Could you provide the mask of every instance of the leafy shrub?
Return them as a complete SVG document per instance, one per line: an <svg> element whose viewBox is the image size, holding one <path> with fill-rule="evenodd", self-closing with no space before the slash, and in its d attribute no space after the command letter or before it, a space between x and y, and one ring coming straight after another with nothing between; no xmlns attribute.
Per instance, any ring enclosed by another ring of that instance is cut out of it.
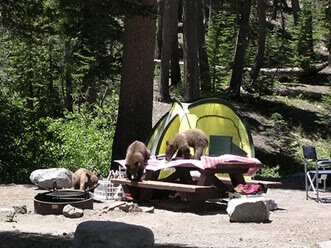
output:
<svg viewBox="0 0 331 248"><path fill-rule="evenodd" d="M96 107L94 113L87 113L83 111L79 113L71 113L67 112L63 118L42 118L35 120L32 118L33 114L26 109L11 103L0 96L0 107L4 110L0 112L0 157L0 183L28 183L30 174L33 170L45 168L60 167L68 168L73 171L81 167L97 171L107 176L110 165L112 144L114 133L117 113L116 108L118 99L115 97L106 99L103 108Z"/></svg>
<svg viewBox="0 0 331 248"><path fill-rule="evenodd" d="M95 113L91 114L84 112L77 114L67 112L64 118L54 119L45 119L48 124L48 132L52 134L53 138L52 142L45 144L49 150L57 156L56 167L63 167L74 171L82 167L91 170L97 171L104 175L108 174L110 166L113 139L115 130L116 112L112 107L102 109L97 107Z"/></svg>

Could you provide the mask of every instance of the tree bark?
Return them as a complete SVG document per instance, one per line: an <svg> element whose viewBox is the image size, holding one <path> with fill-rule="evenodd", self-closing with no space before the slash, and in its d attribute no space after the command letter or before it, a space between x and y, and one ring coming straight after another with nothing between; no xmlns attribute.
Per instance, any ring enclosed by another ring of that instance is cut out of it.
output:
<svg viewBox="0 0 331 248"><path fill-rule="evenodd" d="M135 15L128 17L124 20L123 54L122 67L122 75L120 89L119 109L112 152L112 159L121 159L125 158L127 147L135 140L145 141L152 127L153 86L154 55L156 24L155 20L156 16L154 14L144 15L145 16ZM155 9L156 4L156 0L144 0L140 2ZM118 169L117 163L112 163L112 169Z"/></svg>
<svg viewBox="0 0 331 248"><path fill-rule="evenodd" d="M291 0L292 9L294 21L294 24L297 25L298 23L300 9L299 0Z"/></svg>
<svg viewBox="0 0 331 248"><path fill-rule="evenodd" d="M331 2L327 7L326 12L328 13L326 13L328 24L329 29L328 38L328 50L329 54L328 61L329 67L331 67Z"/></svg>
<svg viewBox="0 0 331 248"><path fill-rule="evenodd" d="M187 101L191 101L199 96L199 85L198 80L199 76L198 65L198 61L197 30L197 5L196 0L183 0L183 38L184 44L183 48L184 66L184 89L185 87L184 99Z"/></svg>
<svg viewBox="0 0 331 248"><path fill-rule="evenodd" d="M257 4L259 23L258 44L257 54L256 55L255 59L255 63L252 68L250 75L252 80L252 84L254 84L255 83L259 73L261 67L262 67L264 59L265 48L266 36L266 5L265 0L257 0Z"/></svg>
<svg viewBox="0 0 331 248"><path fill-rule="evenodd" d="M68 38L65 42L65 46L64 65L64 71L65 91L65 106L68 111L73 112L73 99L72 95L73 93L72 74L71 63L72 57L72 53L70 41Z"/></svg>
<svg viewBox="0 0 331 248"><path fill-rule="evenodd" d="M162 12L163 16L161 19L163 20L162 40L161 63L161 79L159 91L160 95L160 101L168 102L170 101L169 86L169 64L172 56L172 52L174 44L174 40L177 39L177 31L178 23L177 19L178 15L178 0L164 0L164 11Z"/></svg>
<svg viewBox="0 0 331 248"><path fill-rule="evenodd" d="M204 92L211 92L211 80L210 76L209 69L208 57L205 45L205 32L204 23L203 8L204 8L202 0L197 0L197 12L198 12L197 17L197 21L198 43L199 65L200 78L201 80L201 90Z"/></svg>
<svg viewBox="0 0 331 248"><path fill-rule="evenodd" d="M158 11L158 15L157 22L158 26L157 31L157 42L155 50L155 59L161 59L162 43L163 22L162 17L163 19L164 4L165 0L159 0L158 3L158 7L157 5Z"/></svg>
<svg viewBox="0 0 331 248"><path fill-rule="evenodd" d="M231 79L230 82L230 88L234 93L236 97L240 97L240 89L242 82L243 69L244 63L244 59L248 41L247 35L249 26L249 18L251 6L251 0L244 0L243 4L241 7L241 11L240 24L236 47L234 62Z"/></svg>
<svg viewBox="0 0 331 248"><path fill-rule="evenodd" d="M178 19L177 21L176 34L173 39L172 43L171 60L171 85L174 86L178 85L181 81L181 74L179 60L180 60L179 56L178 39Z"/></svg>

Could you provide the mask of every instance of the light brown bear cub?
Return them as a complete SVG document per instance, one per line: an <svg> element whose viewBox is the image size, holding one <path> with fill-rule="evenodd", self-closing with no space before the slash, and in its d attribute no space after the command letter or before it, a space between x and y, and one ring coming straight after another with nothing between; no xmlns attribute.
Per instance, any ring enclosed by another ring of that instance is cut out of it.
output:
<svg viewBox="0 0 331 248"><path fill-rule="evenodd" d="M131 180L135 180L139 181L141 178L143 174L145 167L146 162L150 157L150 152L146 147L144 143L139 141L134 141L127 149L125 161L125 165L127 170L127 178Z"/></svg>
<svg viewBox="0 0 331 248"><path fill-rule="evenodd" d="M190 151L190 147L194 147L194 159L199 159L202 155L204 150L208 145L208 139L206 135L203 131L196 129L191 129L193 130L188 130L181 133L177 133L169 144L168 140L167 143L166 141L167 146L165 154L167 162L168 160L169 162L176 151L178 151L177 156L182 156L183 153L185 159L187 159L191 158Z"/></svg>
<svg viewBox="0 0 331 248"><path fill-rule="evenodd" d="M92 172L84 168L80 168L74 173L72 178L72 182L74 189L77 189L84 190L93 188L98 182L98 175L94 172ZM93 191L93 190L94 189L90 190Z"/></svg>

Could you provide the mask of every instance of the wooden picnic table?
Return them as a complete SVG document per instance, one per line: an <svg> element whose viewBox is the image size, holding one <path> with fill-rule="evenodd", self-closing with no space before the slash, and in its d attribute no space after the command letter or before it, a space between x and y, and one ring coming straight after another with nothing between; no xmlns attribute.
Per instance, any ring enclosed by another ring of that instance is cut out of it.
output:
<svg viewBox="0 0 331 248"><path fill-rule="evenodd" d="M231 187L235 187L239 184L245 184L244 174L248 172L251 167L261 167L264 165L260 165L241 162L226 162L217 165L213 168L201 169L193 166L189 166L183 162L185 164L174 167L175 171L169 176L158 181L160 170L146 170L145 177L143 181L132 181L124 178L112 179L112 182L116 184L122 184L125 193L130 193L134 199L145 202L156 196L160 190L176 191L182 200L190 202L195 206L199 205L208 199L217 198L223 198L227 197L227 192ZM232 185L226 185L215 175L218 173L225 173L229 174ZM190 171L195 170L200 172L200 176L196 179L192 178Z"/></svg>

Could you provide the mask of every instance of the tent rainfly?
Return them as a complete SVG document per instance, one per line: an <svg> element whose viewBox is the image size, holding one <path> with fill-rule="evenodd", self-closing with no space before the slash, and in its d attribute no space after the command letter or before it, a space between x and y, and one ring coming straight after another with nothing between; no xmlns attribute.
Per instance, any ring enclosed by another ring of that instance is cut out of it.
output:
<svg viewBox="0 0 331 248"><path fill-rule="evenodd" d="M221 136L232 137L231 153L251 157L255 157L254 147L252 137L249 129L242 117L229 102L218 98L206 98L190 103L182 103L176 99L171 108L156 124L153 129L149 138L146 143L151 152L151 155L155 155L164 154L166 149L166 141L170 141L176 133L180 133L189 129L199 129L205 132L210 141L210 136ZM209 148L204 152L209 153Z"/></svg>

